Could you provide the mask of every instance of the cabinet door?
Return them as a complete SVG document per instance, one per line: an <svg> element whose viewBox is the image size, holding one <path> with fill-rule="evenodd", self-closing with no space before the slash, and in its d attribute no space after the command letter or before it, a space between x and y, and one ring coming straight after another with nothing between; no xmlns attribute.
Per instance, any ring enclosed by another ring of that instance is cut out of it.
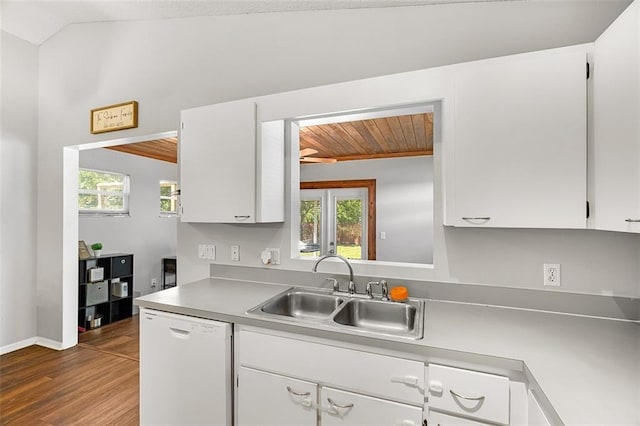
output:
<svg viewBox="0 0 640 426"><path fill-rule="evenodd" d="M240 367L238 371L237 394L237 426L280 426L289 425L294 426L317 425L316 403L317 399L317 384L307 382L244 367Z"/></svg>
<svg viewBox="0 0 640 426"><path fill-rule="evenodd" d="M586 50L573 47L463 64L455 71L453 175L454 179L453 210L447 224L465 227L570 228L585 228L586 222Z"/></svg>
<svg viewBox="0 0 640 426"><path fill-rule="evenodd" d="M250 100L242 100L182 111L179 147L181 206L181 220L185 222L217 222L222 223L255 222L256 164L256 125L257 105Z"/></svg>
<svg viewBox="0 0 640 426"><path fill-rule="evenodd" d="M592 173L593 226L597 229L640 233L640 45L640 4L637 0L629 6L595 42L593 84L593 102L594 142Z"/></svg>
<svg viewBox="0 0 640 426"><path fill-rule="evenodd" d="M323 387L321 391L320 407L321 411L321 426L345 425L360 426L362 425L373 426L420 426L422 422L422 408L371 397L359 394Z"/></svg>

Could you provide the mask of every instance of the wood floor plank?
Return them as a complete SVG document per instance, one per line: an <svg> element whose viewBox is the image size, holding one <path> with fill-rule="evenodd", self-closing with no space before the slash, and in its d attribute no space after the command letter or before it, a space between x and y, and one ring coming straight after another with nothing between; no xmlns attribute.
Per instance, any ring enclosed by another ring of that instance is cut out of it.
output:
<svg viewBox="0 0 640 426"><path fill-rule="evenodd" d="M137 425L139 421L139 364L138 323L137 318L115 323L80 335L81 345L62 351L57 351L37 346L33 346L0 356L0 424L29 425Z"/></svg>

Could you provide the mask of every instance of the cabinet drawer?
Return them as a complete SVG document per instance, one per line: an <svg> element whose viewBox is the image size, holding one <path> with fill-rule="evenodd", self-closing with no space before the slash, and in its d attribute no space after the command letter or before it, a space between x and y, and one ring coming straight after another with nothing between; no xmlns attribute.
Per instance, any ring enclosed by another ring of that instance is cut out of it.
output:
<svg viewBox="0 0 640 426"><path fill-rule="evenodd" d="M359 394L323 387L321 391L320 406L322 422L322 426L355 425L380 426L420 426L422 422L422 407L418 407L371 397Z"/></svg>
<svg viewBox="0 0 640 426"><path fill-rule="evenodd" d="M422 406L424 402L424 366L422 362L338 347L249 331L241 330L239 334L239 361L240 365L295 377L394 400Z"/></svg>
<svg viewBox="0 0 640 426"><path fill-rule="evenodd" d="M448 412L461 414L466 417L503 424L509 424L509 378L501 376L430 364L428 370L429 407Z"/></svg>
<svg viewBox="0 0 640 426"><path fill-rule="evenodd" d="M112 258L112 277L123 277L133 275L133 256L128 255L126 256L117 256Z"/></svg>

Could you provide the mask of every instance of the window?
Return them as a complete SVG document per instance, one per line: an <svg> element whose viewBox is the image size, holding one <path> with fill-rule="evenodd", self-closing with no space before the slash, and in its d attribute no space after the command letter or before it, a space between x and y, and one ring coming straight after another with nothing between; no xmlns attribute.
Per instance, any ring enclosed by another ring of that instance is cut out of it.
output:
<svg viewBox="0 0 640 426"><path fill-rule="evenodd" d="M177 197L178 191L177 186L177 182L173 181L160 181L160 216L173 216L177 215Z"/></svg>
<svg viewBox="0 0 640 426"><path fill-rule="evenodd" d="M129 176L124 174L87 169L79 169L79 176L78 203L80 214L123 215L129 215Z"/></svg>

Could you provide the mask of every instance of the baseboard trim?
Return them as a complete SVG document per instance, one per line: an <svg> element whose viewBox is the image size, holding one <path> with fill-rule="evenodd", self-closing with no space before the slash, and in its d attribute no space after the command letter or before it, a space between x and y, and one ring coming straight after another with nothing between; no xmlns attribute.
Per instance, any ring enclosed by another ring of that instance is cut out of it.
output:
<svg viewBox="0 0 640 426"><path fill-rule="evenodd" d="M37 344L37 337L33 337L31 338L25 339L21 341L9 344L1 347L0 350L0 355L2 355L30 346Z"/></svg>
<svg viewBox="0 0 640 426"><path fill-rule="evenodd" d="M52 340L47 338L39 337L32 337L24 340L6 345L0 348L0 355L2 355L22 349L33 345L37 345L51 349L56 350L61 350L65 349L62 343L57 341Z"/></svg>
<svg viewBox="0 0 640 426"><path fill-rule="evenodd" d="M50 349L59 350L63 350L64 348L62 342L55 341L50 339L41 337L37 337L36 340L36 344Z"/></svg>

